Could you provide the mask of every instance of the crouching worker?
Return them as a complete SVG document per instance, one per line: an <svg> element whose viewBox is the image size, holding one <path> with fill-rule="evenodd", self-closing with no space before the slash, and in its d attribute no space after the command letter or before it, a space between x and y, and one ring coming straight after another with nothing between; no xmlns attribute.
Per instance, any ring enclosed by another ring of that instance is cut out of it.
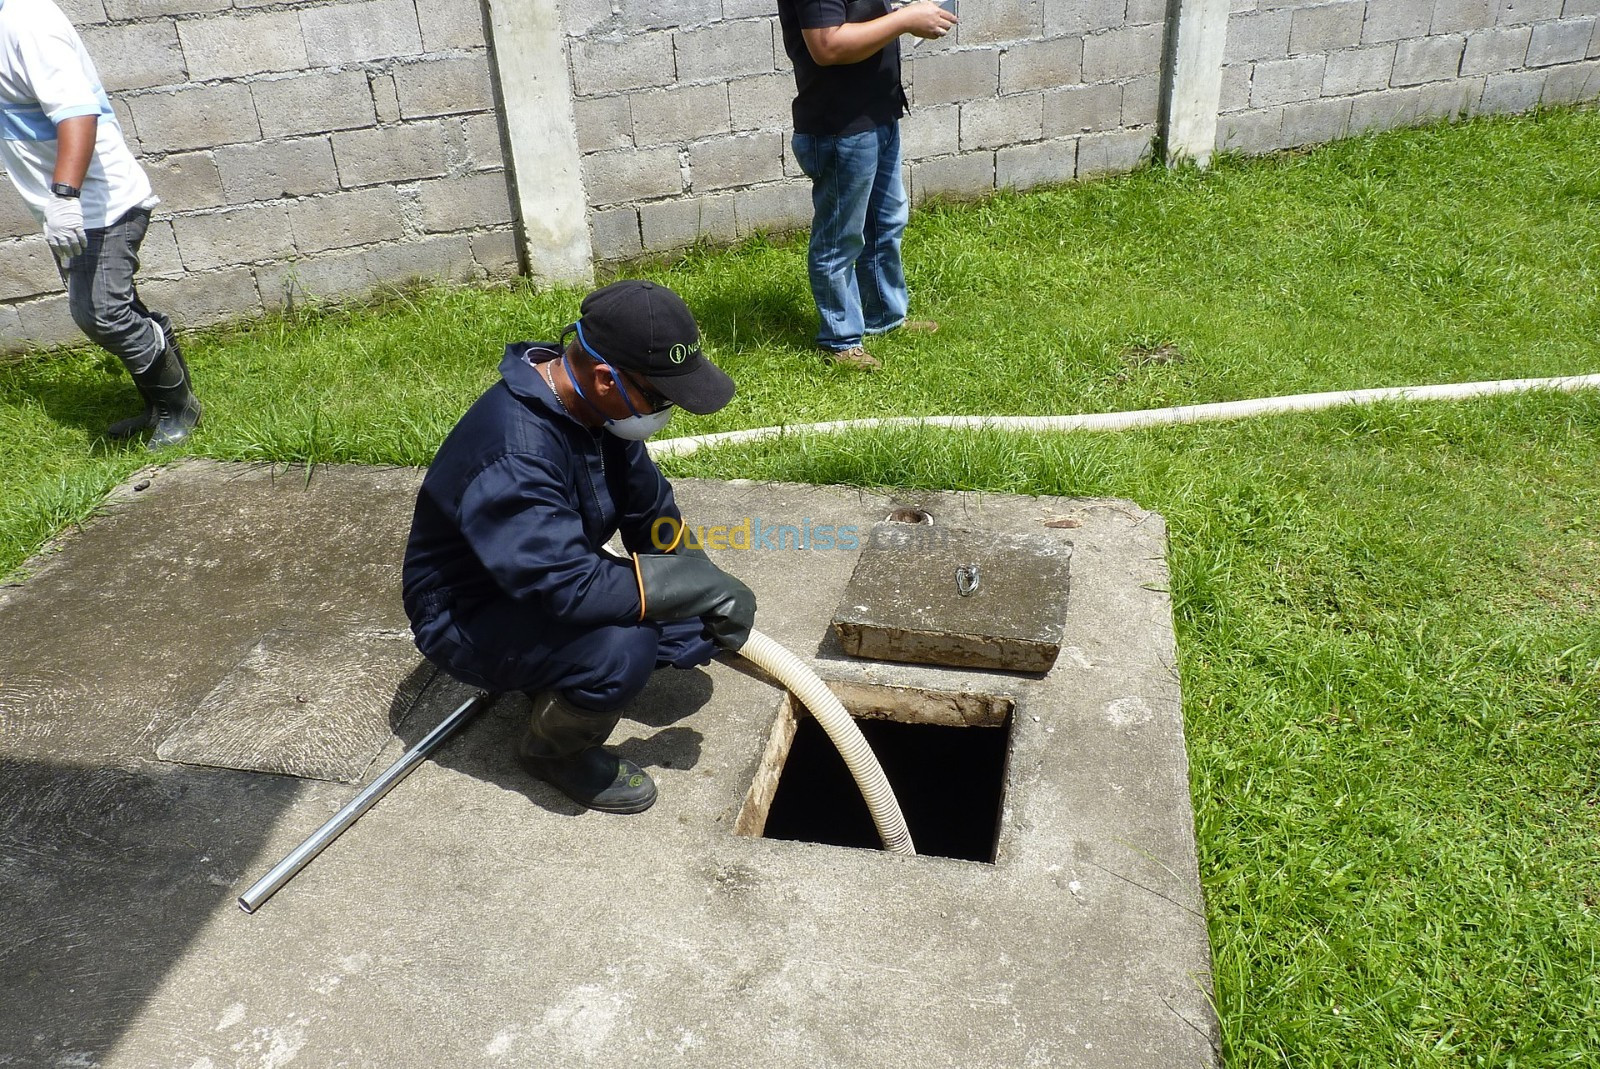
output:
<svg viewBox="0 0 1600 1069"><path fill-rule="evenodd" d="M588 808L626 814L645 810L656 800L656 785L638 766L603 747L625 704L642 691L654 669L705 665L718 648L738 651L750 635L756 605L752 591L682 540L683 523L670 486L648 455L643 441L665 425L674 408L709 415L733 398L733 381L702 355L694 317L675 292L648 282L626 279L592 292L559 343L509 344L499 369L503 378L474 404L444 441L419 491L404 565L403 598L418 648L428 659L459 680L497 692L524 690L533 702L532 718L517 754L524 769ZM631 557L616 556L602 547L617 532Z"/></svg>

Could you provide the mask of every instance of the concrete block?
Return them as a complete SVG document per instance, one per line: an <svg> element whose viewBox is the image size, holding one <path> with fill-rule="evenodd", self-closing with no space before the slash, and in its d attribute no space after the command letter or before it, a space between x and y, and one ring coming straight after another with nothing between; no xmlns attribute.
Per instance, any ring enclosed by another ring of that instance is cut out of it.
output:
<svg viewBox="0 0 1600 1069"><path fill-rule="evenodd" d="M736 191L734 197L736 236L744 237L756 232L788 233L804 229L811 225L813 214L811 187L808 182L782 182Z"/></svg>
<svg viewBox="0 0 1600 1069"><path fill-rule="evenodd" d="M1345 95L1387 88L1392 74L1397 48L1396 44L1390 43L1378 46L1348 50L1330 54L1327 58L1323 96Z"/></svg>
<svg viewBox="0 0 1600 1069"><path fill-rule="evenodd" d="M765 75L737 79L728 83L731 129L737 131L781 128L786 130L792 126L791 104L796 92L792 74L774 73Z"/></svg>
<svg viewBox="0 0 1600 1069"><path fill-rule="evenodd" d="M1486 81L1482 76L1427 84L1419 87L1414 119L1419 123L1440 120L1456 121L1476 111Z"/></svg>
<svg viewBox="0 0 1600 1069"><path fill-rule="evenodd" d="M309 65L307 48L301 33L300 13L290 10L182 21L178 26L184 60L192 81L203 81L265 73L302 70Z"/></svg>
<svg viewBox="0 0 1600 1069"><path fill-rule="evenodd" d="M1321 144L1345 137L1348 131L1352 105L1350 98L1314 100L1285 106L1282 113L1280 133L1280 145L1286 147Z"/></svg>
<svg viewBox="0 0 1600 1069"><path fill-rule="evenodd" d="M469 170L495 169L504 167L504 142L498 113L466 114L461 119L466 157L463 162Z"/></svg>
<svg viewBox="0 0 1600 1069"><path fill-rule="evenodd" d="M910 92L913 103L918 106L958 103L997 95L999 83L1000 50L996 48L981 48L924 56L916 60L916 78Z"/></svg>
<svg viewBox="0 0 1600 1069"><path fill-rule="evenodd" d="M414 0L424 51L431 53L455 49L477 50L486 46L488 33L480 0Z"/></svg>
<svg viewBox="0 0 1600 1069"><path fill-rule="evenodd" d="M303 255L334 249L401 239L406 231L399 194L393 187L379 186L367 189L300 200L290 203L288 211L296 249Z"/></svg>
<svg viewBox="0 0 1600 1069"><path fill-rule="evenodd" d="M0 354L10 354L22 351L27 347L22 337L23 330L21 318L15 305L0 303Z"/></svg>
<svg viewBox="0 0 1600 1069"><path fill-rule="evenodd" d="M4 240L41 234L41 224L35 219L25 203L8 180L0 181L0 240Z"/></svg>
<svg viewBox="0 0 1600 1069"><path fill-rule="evenodd" d="M962 47L991 44L1001 44L1036 38L1043 32L1043 0L960 0L958 11L959 22L957 32Z"/></svg>
<svg viewBox="0 0 1600 1069"><path fill-rule="evenodd" d="M1085 37L1083 44L1083 77L1086 82L1131 78L1160 71L1164 41L1164 27L1157 25L1128 26Z"/></svg>
<svg viewBox="0 0 1600 1069"><path fill-rule="evenodd" d="M685 187L677 149L672 145L646 149L634 148L588 154L582 157L583 180L591 207L599 207L679 194Z"/></svg>
<svg viewBox="0 0 1600 1069"><path fill-rule="evenodd" d="M376 285L400 286L416 282L433 283L462 283L477 280L481 273L473 254L472 236L464 234L441 234L403 242L368 247L362 250L367 273Z"/></svg>
<svg viewBox="0 0 1600 1069"><path fill-rule="evenodd" d="M1230 64L1259 60L1283 58L1289 54L1295 12L1288 10L1275 10L1259 13L1233 15L1229 18L1224 52L1224 62Z"/></svg>
<svg viewBox="0 0 1600 1069"><path fill-rule="evenodd" d="M724 17L721 0L617 0L621 24L629 30L652 29L702 25Z"/></svg>
<svg viewBox="0 0 1600 1069"><path fill-rule="evenodd" d="M139 129L141 145L146 153L178 151L183 149L204 148L259 139L262 135L249 87L239 83L227 83L142 95L126 100Z"/></svg>
<svg viewBox="0 0 1600 1069"><path fill-rule="evenodd" d="M420 200L422 229L426 232L455 231L507 224L513 220L512 196L506 172L487 172L466 177L434 180L421 183Z"/></svg>
<svg viewBox="0 0 1600 1069"><path fill-rule="evenodd" d="M1274 151L1282 146L1282 122L1284 109L1280 107L1231 113L1219 117L1216 148L1218 152L1231 152L1255 155Z"/></svg>
<svg viewBox="0 0 1600 1069"><path fill-rule="evenodd" d="M321 193L337 189L340 183L332 149L326 136L220 147L214 156L227 202L237 204Z"/></svg>
<svg viewBox="0 0 1600 1069"><path fill-rule="evenodd" d="M105 0L103 5L106 15L113 21L130 21L168 15L187 15L222 11L233 7L232 0Z"/></svg>
<svg viewBox="0 0 1600 1069"><path fill-rule="evenodd" d="M916 160L957 153L960 148L960 105L945 105L936 107L918 108L901 121L901 135L902 157L906 160Z"/></svg>
<svg viewBox="0 0 1600 1069"><path fill-rule="evenodd" d="M910 165L912 199L914 204L921 204L931 196L965 199L981 196L992 192L995 188L995 153L987 151L915 162Z"/></svg>
<svg viewBox="0 0 1600 1069"><path fill-rule="evenodd" d="M1486 30L1468 35L1460 70L1461 75L1491 74L1523 68L1531 40L1532 28L1524 26Z"/></svg>
<svg viewBox="0 0 1600 1069"><path fill-rule="evenodd" d="M479 52L466 57L433 59L397 67L393 73L401 114L407 119L492 110L495 106L487 53Z"/></svg>
<svg viewBox="0 0 1600 1069"><path fill-rule="evenodd" d="M636 258L643 252L638 209L625 207L594 212L590 214L591 241L596 259L603 262Z"/></svg>
<svg viewBox="0 0 1600 1069"><path fill-rule="evenodd" d="M141 288L141 296L150 306L160 308L186 328L202 328L257 314L262 307L254 273L250 268L238 267L199 274L190 273L170 280L155 280Z"/></svg>
<svg viewBox="0 0 1600 1069"><path fill-rule="evenodd" d="M296 307L324 301L337 301L368 295L373 287L364 250L350 250L323 254L315 257L300 257L286 263L262 266L256 269L256 281L262 304L269 309Z"/></svg>
<svg viewBox="0 0 1600 1069"><path fill-rule="evenodd" d="M1127 7L1126 0L1045 0L1043 8L1043 32L1046 37L1061 35L1081 35L1119 27L1124 24Z"/></svg>
<svg viewBox="0 0 1600 1069"><path fill-rule="evenodd" d="M1319 4L1292 11L1288 50L1291 55L1330 51L1355 46L1360 43L1366 8L1365 0L1340 0L1342 2Z"/></svg>
<svg viewBox="0 0 1600 1069"><path fill-rule="evenodd" d="M568 37L583 37L596 33L600 28L613 21L613 16L611 0L564 0L558 5L563 31Z"/></svg>
<svg viewBox="0 0 1600 1069"><path fill-rule="evenodd" d="M1585 58L1591 40L1596 30L1596 23L1594 18L1583 18L1552 21L1533 26L1525 63L1529 67L1541 67L1576 62Z"/></svg>
<svg viewBox="0 0 1600 1069"><path fill-rule="evenodd" d="M347 65L422 54L423 44L414 0L362 0L300 10L299 16L310 62L316 66Z"/></svg>
<svg viewBox="0 0 1600 1069"><path fill-rule="evenodd" d="M63 286L54 255L39 234L0 244L0 301L13 302L38 295L60 292Z"/></svg>
<svg viewBox="0 0 1600 1069"><path fill-rule="evenodd" d="M393 74L369 73L369 87L372 95L375 112L380 123L392 123L399 122L402 116Z"/></svg>
<svg viewBox="0 0 1600 1069"><path fill-rule="evenodd" d="M742 20L731 22L723 22L695 29L680 30L672 34L678 80L682 82L719 81L774 71L773 25L763 20Z"/></svg>
<svg viewBox="0 0 1600 1069"><path fill-rule="evenodd" d="M260 137L278 138L366 126L375 123L375 109L366 74L359 70L335 73L300 74L284 78L255 81L248 88L261 121Z"/></svg>
<svg viewBox="0 0 1600 1069"><path fill-rule="evenodd" d="M1316 99L1321 93L1327 58L1319 55L1279 60L1256 62L1250 90L1250 107L1260 109L1289 103Z"/></svg>
<svg viewBox="0 0 1600 1069"><path fill-rule="evenodd" d="M1563 18L1572 18L1587 15L1600 15L1600 0L1565 0L1561 13Z"/></svg>
<svg viewBox="0 0 1600 1069"><path fill-rule="evenodd" d="M575 121L579 151L585 153L631 146L634 144L632 114L628 95L619 95L574 100Z"/></svg>
<svg viewBox="0 0 1600 1069"><path fill-rule="evenodd" d="M1237 63L1223 67L1219 96L1218 113L1242 110L1248 108L1251 77L1254 67L1254 63Z"/></svg>
<svg viewBox="0 0 1600 1069"><path fill-rule="evenodd" d="M712 196L694 197L643 205L638 209L644 250L655 252L681 248L702 240L730 243L736 236L734 196L731 192Z"/></svg>
<svg viewBox="0 0 1600 1069"><path fill-rule="evenodd" d="M1042 136L1047 139L1084 133L1113 130L1121 124L1123 97L1122 86L1115 84L1096 84L1067 88L1044 94Z"/></svg>
<svg viewBox="0 0 1600 1069"><path fill-rule="evenodd" d="M633 143L641 147L681 143L718 134L727 134L732 130L727 83L718 83L683 85L631 93L628 97L632 120Z"/></svg>
<svg viewBox="0 0 1600 1069"><path fill-rule="evenodd" d="M1540 102L1548 105L1574 104L1590 100L1600 94L1600 61L1584 61L1549 70Z"/></svg>
<svg viewBox="0 0 1600 1069"><path fill-rule="evenodd" d="M1418 87L1408 87L1361 95L1353 99L1350 126L1351 135L1356 135L1372 131L1385 131L1413 125L1417 122L1417 107L1423 93Z"/></svg>
<svg viewBox="0 0 1600 1069"><path fill-rule="evenodd" d="M85 339L71 317L65 292L58 295L18 303L10 306L17 318L16 334L7 339L9 345L13 338L18 348L49 347L84 343Z"/></svg>
<svg viewBox="0 0 1600 1069"><path fill-rule="evenodd" d="M570 59L574 88L578 96L591 96L673 84L677 79L671 32L647 32L616 39L577 39L570 43Z"/></svg>
<svg viewBox="0 0 1600 1069"><path fill-rule="evenodd" d="M117 93L129 90L180 84L187 80L185 62L175 22L168 20L106 27L92 26L80 28L80 33L108 92Z"/></svg>
<svg viewBox="0 0 1600 1069"><path fill-rule="evenodd" d="M1159 118L1162 78L1157 73L1129 80L1123 84L1122 126L1127 128L1155 124Z"/></svg>
<svg viewBox="0 0 1600 1069"><path fill-rule="evenodd" d="M1498 0L1496 22L1500 25L1529 24L1560 17L1563 6L1563 0Z"/></svg>
<svg viewBox="0 0 1600 1069"><path fill-rule="evenodd" d="M211 152L171 153L159 159L146 159L141 162L166 212L180 213L221 206L225 201L220 174Z"/></svg>
<svg viewBox="0 0 1600 1069"><path fill-rule="evenodd" d="M79 29L81 35L84 28L105 23L109 19L102 0L59 0L57 5L73 25ZM102 76L106 73L102 70Z"/></svg>
<svg viewBox="0 0 1600 1069"><path fill-rule="evenodd" d="M733 19L763 17L770 17L776 8L773 0L722 0L722 17L726 19Z"/></svg>
<svg viewBox="0 0 1600 1069"><path fill-rule="evenodd" d="M332 154L337 166L338 185L350 189L381 183L396 183L436 177L445 174L448 168L448 137L446 120L430 121L348 131L332 135Z"/></svg>
<svg viewBox="0 0 1600 1069"><path fill-rule="evenodd" d="M783 157L787 138L783 133L773 132L747 133L695 142L688 148L692 189L697 193L757 184L784 178Z"/></svg>
<svg viewBox="0 0 1600 1069"><path fill-rule="evenodd" d="M1437 0L1431 24L1431 32L1435 34L1448 33L1465 33L1484 29L1494 24L1495 5L1493 0Z"/></svg>
<svg viewBox="0 0 1600 1069"><path fill-rule="evenodd" d="M140 248L140 269L138 275L139 280L179 277L185 272L171 219L158 219L151 222Z"/></svg>
<svg viewBox="0 0 1600 1069"><path fill-rule="evenodd" d="M1083 39L1078 37L1061 37L1047 40L1019 42L1006 47L999 58L999 88L1002 95L1035 90L1051 89L1081 83L1083 79Z"/></svg>
<svg viewBox="0 0 1600 1069"><path fill-rule="evenodd" d="M1594 35L1591 41L1587 54L1587 58L1593 58L1600 57L1600 23L1597 23Z"/></svg>
<svg viewBox="0 0 1600 1069"><path fill-rule="evenodd" d="M1078 141L1077 171L1079 180L1103 174L1123 174L1134 170L1150 157L1153 151L1153 133L1149 131L1114 131L1083 136Z"/></svg>
<svg viewBox="0 0 1600 1069"><path fill-rule="evenodd" d="M1456 78L1459 74L1466 38L1460 35L1449 34L1399 42L1390 84L1397 87Z"/></svg>
<svg viewBox="0 0 1600 1069"><path fill-rule="evenodd" d="M521 266L515 235L510 229L478 232L469 236L473 259L489 279L504 279L520 274Z"/></svg>
<svg viewBox="0 0 1600 1069"><path fill-rule="evenodd" d="M1005 146L996 151L996 187L1002 189L1024 190L1042 186L1068 182L1076 177L1078 138L1058 138L1027 145Z"/></svg>
<svg viewBox="0 0 1600 1069"><path fill-rule="evenodd" d="M1384 0L1376 3L1369 2L1361 42L1368 45L1426 36L1430 31L1435 0Z"/></svg>
<svg viewBox="0 0 1600 1069"><path fill-rule="evenodd" d="M126 97L118 96L111 99L115 119L127 146L136 159L143 158L145 153L132 112L128 105Z"/></svg>
<svg viewBox="0 0 1600 1069"><path fill-rule="evenodd" d="M281 204L252 205L215 212L180 217L172 221L184 267L191 272L208 272L222 267L283 258L294 254L295 246L285 207Z"/></svg>
<svg viewBox="0 0 1600 1069"><path fill-rule="evenodd" d="M960 151L971 151L975 149L994 149L1004 145L1037 141L1042 137L1043 121L1043 93L1029 93L974 101L960 105Z"/></svg>
<svg viewBox="0 0 1600 1069"><path fill-rule="evenodd" d="M1168 0L1128 0L1125 21L1130 24L1146 24L1163 23L1168 19L1170 5Z"/></svg>
<svg viewBox="0 0 1600 1069"><path fill-rule="evenodd" d="M1542 97L1547 74L1544 70L1532 70L1524 72L1488 73L1478 108L1478 114L1515 114L1530 110L1537 105Z"/></svg>

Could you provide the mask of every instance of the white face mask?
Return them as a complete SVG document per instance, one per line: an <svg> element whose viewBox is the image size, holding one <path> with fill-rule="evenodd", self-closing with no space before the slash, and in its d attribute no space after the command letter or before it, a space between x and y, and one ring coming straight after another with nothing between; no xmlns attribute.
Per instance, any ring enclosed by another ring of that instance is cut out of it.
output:
<svg viewBox="0 0 1600 1069"><path fill-rule="evenodd" d="M652 413L632 415L623 419L609 419L602 425L606 431L621 438L634 441L644 441L664 428L669 421L674 409L670 407Z"/></svg>

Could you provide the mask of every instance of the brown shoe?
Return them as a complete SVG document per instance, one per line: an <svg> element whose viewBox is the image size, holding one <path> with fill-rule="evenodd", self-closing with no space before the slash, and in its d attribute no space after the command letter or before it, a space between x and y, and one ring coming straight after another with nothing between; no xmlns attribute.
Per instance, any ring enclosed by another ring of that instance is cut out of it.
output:
<svg viewBox="0 0 1600 1069"><path fill-rule="evenodd" d="M860 345L838 350L823 348L822 353L826 359L838 365L865 371L875 371L881 368L881 362L872 356Z"/></svg>
<svg viewBox="0 0 1600 1069"><path fill-rule="evenodd" d="M896 329L897 331L914 334L932 334L937 332L939 328L939 322L930 320L908 320L903 321Z"/></svg>

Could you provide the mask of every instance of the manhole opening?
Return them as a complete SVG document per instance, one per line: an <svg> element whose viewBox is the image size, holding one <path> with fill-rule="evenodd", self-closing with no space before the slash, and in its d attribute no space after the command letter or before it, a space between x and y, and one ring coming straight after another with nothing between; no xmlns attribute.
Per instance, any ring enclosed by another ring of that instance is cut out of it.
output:
<svg viewBox="0 0 1600 1069"><path fill-rule="evenodd" d="M1010 698L853 684L829 683L873 749L898 800L919 854L993 864L999 841L1014 703ZM833 743L813 717L788 696L779 709L771 740L736 824L738 834L849 847L881 849L881 842L858 788Z"/></svg>

